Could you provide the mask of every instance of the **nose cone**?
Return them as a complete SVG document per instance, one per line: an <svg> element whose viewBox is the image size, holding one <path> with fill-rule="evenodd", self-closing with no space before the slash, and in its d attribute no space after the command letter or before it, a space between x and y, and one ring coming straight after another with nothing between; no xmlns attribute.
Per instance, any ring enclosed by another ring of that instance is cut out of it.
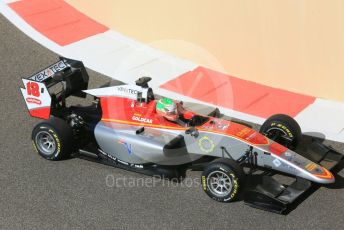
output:
<svg viewBox="0 0 344 230"><path fill-rule="evenodd" d="M336 180L335 179L333 175L329 170L318 164L313 162L310 160L290 150L287 150L278 157L280 157L285 160L286 160L288 164L296 169L297 169L297 171L296 175L317 183L326 184L332 183Z"/></svg>
<svg viewBox="0 0 344 230"><path fill-rule="evenodd" d="M277 160L275 160L271 163L276 163L272 167L276 166L274 169L282 171L296 176L301 177L316 183L325 184L334 183L335 179L331 172L325 168L320 165L285 147L273 141L267 149L266 149L275 156ZM280 162L281 161L285 164L281 164Z"/></svg>
<svg viewBox="0 0 344 230"><path fill-rule="evenodd" d="M312 174L313 175L317 178L316 182L319 181L321 183L332 183L336 180L335 179L333 175L330 171L325 168L321 166L317 166L320 168L316 168L314 173L313 171Z"/></svg>

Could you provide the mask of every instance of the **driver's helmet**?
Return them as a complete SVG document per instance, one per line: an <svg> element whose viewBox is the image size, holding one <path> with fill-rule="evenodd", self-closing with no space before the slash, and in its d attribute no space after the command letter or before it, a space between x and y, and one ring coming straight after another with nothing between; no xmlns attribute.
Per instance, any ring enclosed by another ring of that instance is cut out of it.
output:
<svg viewBox="0 0 344 230"><path fill-rule="evenodd" d="M156 105L156 113L164 117L168 120L172 121L176 121L178 119L178 115L176 103L171 99L167 98L163 98L159 100L158 101Z"/></svg>

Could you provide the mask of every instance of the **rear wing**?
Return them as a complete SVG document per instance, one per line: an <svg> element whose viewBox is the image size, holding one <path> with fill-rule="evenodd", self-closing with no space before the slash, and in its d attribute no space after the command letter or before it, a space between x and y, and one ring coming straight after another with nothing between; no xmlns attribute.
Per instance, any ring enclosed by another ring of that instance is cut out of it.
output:
<svg viewBox="0 0 344 230"><path fill-rule="evenodd" d="M59 61L36 73L28 77L22 79L24 86L21 91L28 109L31 116L44 119L48 119L51 113L54 113L58 108L65 107L65 99L71 95L84 98L87 95L81 90L86 90L88 86L89 77L83 63L80 61L60 57Z"/></svg>

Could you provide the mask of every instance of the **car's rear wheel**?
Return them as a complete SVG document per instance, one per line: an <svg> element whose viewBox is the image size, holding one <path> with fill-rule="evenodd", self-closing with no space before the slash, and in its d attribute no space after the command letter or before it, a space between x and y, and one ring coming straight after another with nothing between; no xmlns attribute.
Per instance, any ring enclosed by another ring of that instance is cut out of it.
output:
<svg viewBox="0 0 344 230"><path fill-rule="evenodd" d="M61 119L57 118L51 118L50 120L44 121L40 123L35 126L32 132L32 140L35 148L40 155L46 159L51 160L59 160L69 156L72 151L73 141L72 130L70 126L66 122Z"/></svg>
<svg viewBox="0 0 344 230"><path fill-rule="evenodd" d="M290 149L296 149L302 137L301 129L298 123L291 117L287 115L281 114L276 114L267 119L263 124L260 129L260 133L261 133L269 138Z"/></svg>
<svg viewBox="0 0 344 230"><path fill-rule="evenodd" d="M242 168L238 163L233 160L229 159L220 158L210 163L204 170L202 174L202 186L207 195L213 199L220 202L231 202L238 198L242 187L245 174Z"/></svg>

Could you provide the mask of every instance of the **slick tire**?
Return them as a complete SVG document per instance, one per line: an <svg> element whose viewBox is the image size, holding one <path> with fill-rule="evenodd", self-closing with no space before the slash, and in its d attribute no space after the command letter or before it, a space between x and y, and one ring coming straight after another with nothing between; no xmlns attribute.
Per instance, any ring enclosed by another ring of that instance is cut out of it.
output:
<svg viewBox="0 0 344 230"><path fill-rule="evenodd" d="M242 168L238 163L233 160L229 159L220 158L213 161L206 166L202 174L201 180L202 182L202 187L206 194L214 200L220 202L231 202L236 200L239 196L241 191L244 184L245 174Z"/></svg>
<svg viewBox="0 0 344 230"><path fill-rule="evenodd" d="M73 149L73 135L71 127L62 119L53 117L36 125L32 132L32 139L34 147L39 154L44 158L48 160L59 160L69 157Z"/></svg>
<svg viewBox="0 0 344 230"><path fill-rule="evenodd" d="M263 124L260 129L260 133L261 133L271 139L288 148L293 150L296 149L302 138L302 134L301 129L298 123L291 117L287 115L281 114L276 114L267 119Z"/></svg>

